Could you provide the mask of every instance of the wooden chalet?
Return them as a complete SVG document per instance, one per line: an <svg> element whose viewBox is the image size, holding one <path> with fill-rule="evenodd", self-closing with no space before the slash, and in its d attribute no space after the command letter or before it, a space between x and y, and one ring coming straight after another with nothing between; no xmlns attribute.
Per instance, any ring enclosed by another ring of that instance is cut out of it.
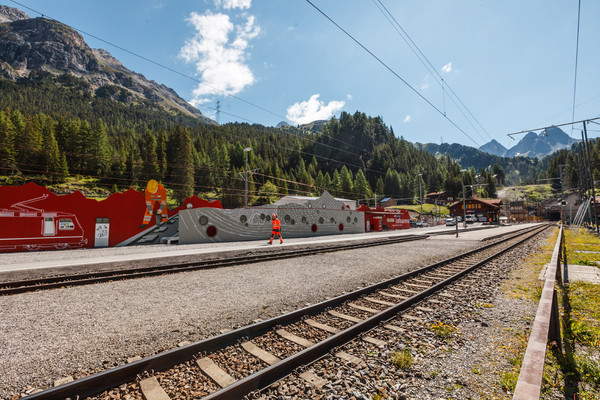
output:
<svg viewBox="0 0 600 400"><path fill-rule="evenodd" d="M449 208L450 216L455 217L459 216L463 218L463 214L476 216L478 221L494 222L495 223L499 222L500 212L500 207L503 202L499 199L482 199L474 197L465 199L465 203L466 213L463 212L463 200L457 201L450 205Z"/></svg>

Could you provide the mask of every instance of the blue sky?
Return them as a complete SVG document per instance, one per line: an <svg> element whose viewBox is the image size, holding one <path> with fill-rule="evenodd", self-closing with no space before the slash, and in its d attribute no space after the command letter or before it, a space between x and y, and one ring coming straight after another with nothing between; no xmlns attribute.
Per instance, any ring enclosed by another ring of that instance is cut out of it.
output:
<svg viewBox="0 0 600 400"><path fill-rule="evenodd" d="M412 1L380 0L310 0L385 63L394 73L388 70L330 22L305 0L130 0L124 1L24 0L19 2L46 15L155 61L194 79L189 79L83 34L90 47L106 49L127 67L171 88L211 118L216 118L214 109L219 99L221 107L220 122L241 121L273 126L283 120L297 124L357 110L372 116L380 116L399 135L412 142L454 142L472 146L481 145L494 138L507 147L515 145L507 133L572 121L578 0L530 0L526 1L444 0ZM600 55L595 45L600 37L600 1L581 0L581 15L575 121L600 116L600 81L598 74ZM382 4L410 36L436 70L431 73L416 57L381 10ZM471 118L466 119L439 84L441 76L483 127ZM34 18L39 15L8 0L0 0L0 4L21 8ZM599 137L600 126L591 126L590 137ZM399 79L396 74L412 86L415 92Z"/></svg>

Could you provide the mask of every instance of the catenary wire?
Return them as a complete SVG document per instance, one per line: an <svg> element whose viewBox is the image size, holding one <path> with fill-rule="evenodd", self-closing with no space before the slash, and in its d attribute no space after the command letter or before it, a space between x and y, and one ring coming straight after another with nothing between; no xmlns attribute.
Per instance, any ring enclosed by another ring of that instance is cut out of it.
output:
<svg viewBox="0 0 600 400"><path fill-rule="evenodd" d="M447 87L454 96L473 119L481 128L485 133L489 139L493 139L482 125L451 87L443 78L440 74L402 26L388 9L382 2L381 0L373 0L377 7L415 55L430 73L433 72L441 80L439 81L433 77L442 88L443 92L445 92L444 87ZM483 139L483 135L479 131L473 124L456 102L450 95L449 98L473 128Z"/></svg>
<svg viewBox="0 0 600 400"><path fill-rule="evenodd" d="M579 44L580 22L581 0L578 0L578 11L577 30L576 43L575 66L574 78L573 95L573 105L572 116L571 120L574 121L575 109L576 93L577 81L578 59ZM574 126L571 126L571 137L572 139Z"/></svg>
<svg viewBox="0 0 600 400"><path fill-rule="evenodd" d="M476 141L451 119L447 116L437 107L430 101L420 93L403 78L370 50L337 23L323 11L314 4L310 0L306 0L307 2L334 25L351 39L364 50L401 81L411 90L435 110L443 117L449 121L449 122L469 139L478 147L481 147Z"/></svg>

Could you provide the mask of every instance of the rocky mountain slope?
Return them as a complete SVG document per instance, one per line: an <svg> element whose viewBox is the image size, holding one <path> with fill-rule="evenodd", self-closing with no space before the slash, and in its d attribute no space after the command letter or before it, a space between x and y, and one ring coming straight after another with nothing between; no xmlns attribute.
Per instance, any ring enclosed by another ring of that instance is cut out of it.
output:
<svg viewBox="0 0 600 400"><path fill-rule="evenodd" d="M579 141L572 138L561 129L557 127L551 127L538 134L534 132L529 132L523 137L511 148L507 149L495 140L492 140L478 149L487 153L503 157L514 157L521 156L533 158L542 158L555 152L562 149L568 149L573 144Z"/></svg>
<svg viewBox="0 0 600 400"><path fill-rule="evenodd" d="M31 18L18 9L0 5L0 78L16 81L43 72L55 75L69 74L87 81L93 94L128 104L145 101L157 104L172 113L180 113L195 117L205 123L216 124L180 97L170 88L147 79L142 75L129 70L108 52L101 49L91 49L80 34L68 26L57 21L45 18Z"/></svg>

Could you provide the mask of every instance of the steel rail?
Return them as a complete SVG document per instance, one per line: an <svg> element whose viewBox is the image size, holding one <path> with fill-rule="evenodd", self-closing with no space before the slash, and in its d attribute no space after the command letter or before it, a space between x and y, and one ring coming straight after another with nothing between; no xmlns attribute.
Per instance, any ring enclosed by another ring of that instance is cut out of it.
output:
<svg viewBox="0 0 600 400"><path fill-rule="evenodd" d="M20 293L57 288L68 286L78 286L111 281L137 278L202 269L211 269L229 266L283 259L339 251L399 243L409 241L426 239L429 235L407 235L395 237L381 238L364 242L345 244L335 244L324 247L293 250L284 250L280 252L268 251L260 254L213 260L156 266L86 273L16 281L0 282L0 295L12 295Z"/></svg>
<svg viewBox="0 0 600 400"><path fill-rule="evenodd" d="M242 328L162 353L105 371L27 396L27 400L50 400L70 398L85 398L133 381L140 375L147 371L161 371L191 360L199 353L212 353L237 343L241 340L247 340L265 333L279 325L283 325L297 321L303 317L317 314L368 293L390 286L466 257L537 230L531 237L547 228L549 225L521 230L510 237L469 251L367 287L264 321L259 322ZM220 398L227 399L244 397L232 394L229 390L239 391L244 390L253 391L262 384L282 374L285 369L296 368L301 360L318 359L316 351L313 346L293 356L291 361L284 360L266 369L267 374L274 374L270 378L263 375L249 376L222 390L210 395L204 399ZM429 295L417 294L393 307L394 312L401 311L400 304L406 307ZM335 335L337 341L349 338L352 331L345 330ZM332 349L330 337L326 342L321 349ZM391 311L384 310L388 320L395 314ZM364 321L364 323L373 324L377 315ZM459 278L460 273L443 281L455 280ZM220 394L223 390L228 390L227 394ZM520 242L510 247L517 246Z"/></svg>
<svg viewBox="0 0 600 400"><path fill-rule="evenodd" d="M251 392L263 389L290 374L298 367L309 364L328 354L332 350L343 345L385 321L444 288L468 274L541 232L544 228L483 260L428 288L399 303L384 310L379 313L340 332L275 364L255 373L209 395L202 398L204 400L226 400L234 398L242 398Z"/></svg>

